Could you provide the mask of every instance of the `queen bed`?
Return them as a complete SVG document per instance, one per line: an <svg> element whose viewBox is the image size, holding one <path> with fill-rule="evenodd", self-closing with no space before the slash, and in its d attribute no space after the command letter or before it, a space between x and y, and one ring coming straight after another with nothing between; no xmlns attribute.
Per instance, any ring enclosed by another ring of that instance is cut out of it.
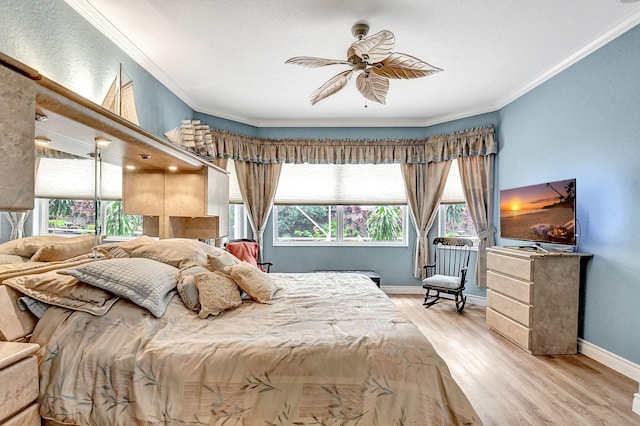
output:
<svg viewBox="0 0 640 426"><path fill-rule="evenodd" d="M165 240L139 245L113 245L102 251L107 259L48 272L50 285L52 276L87 286L85 298L102 307L98 313L94 308L78 310L52 305L37 323L30 341L40 344L40 415L52 424L103 425L162 424L229 425L373 425L480 424L480 420L443 361L417 327L395 308L392 301L367 277L355 273L266 274L229 257L224 251L184 240ZM34 274L4 281L16 291L33 291ZM219 290L225 282L233 282L234 293ZM105 290L106 296L92 293Z"/></svg>

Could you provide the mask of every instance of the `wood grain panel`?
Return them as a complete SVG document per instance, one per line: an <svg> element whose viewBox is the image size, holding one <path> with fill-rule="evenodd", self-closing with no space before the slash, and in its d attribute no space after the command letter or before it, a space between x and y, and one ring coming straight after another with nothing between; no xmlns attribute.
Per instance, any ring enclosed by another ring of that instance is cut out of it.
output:
<svg viewBox="0 0 640 426"><path fill-rule="evenodd" d="M37 399L39 390L38 377L38 366L36 357L32 356L0 370L0 420L10 416Z"/></svg>
<svg viewBox="0 0 640 426"><path fill-rule="evenodd" d="M493 290L525 303L530 304L532 301L532 286L530 282L521 280L491 271L487 271L487 287Z"/></svg>
<svg viewBox="0 0 640 426"><path fill-rule="evenodd" d="M530 329L497 312L490 308L486 309L487 316L486 321L488 325L496 331L510 340L528 350L530 347Z"/></svg>
<svg viewBox="0 0 640 426"><path fill-rule="evenodd" d="M487 255L487 269L502 271L509 271L509 275L518 278L529 281L532 279L532 262L528 259L522 259L510 256L504 256L499 254L488 252Z"/></svg>
<svg viewBox="0 0 640 426"><path fill-rule="evenodd" d="M39 407L36 402L25 409L9 419L2 423L0 423L0 426L41 426L41 418L39 414Z"/></svg>

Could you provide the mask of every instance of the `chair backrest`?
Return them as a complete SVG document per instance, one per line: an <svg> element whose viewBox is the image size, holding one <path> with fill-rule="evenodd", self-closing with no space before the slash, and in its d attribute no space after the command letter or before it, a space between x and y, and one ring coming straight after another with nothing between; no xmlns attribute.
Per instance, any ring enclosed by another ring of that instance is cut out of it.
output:
<svg viewBox="0 0 640 426"><path fill-rule="evenodd" d="M232 254L240 260L244 260L258 268L261 269L257 263L259 252L259 247L258 243L254 240L244 239L238 240L231 240L226 242L225 247L228 252Z"/></svg>
<svg viewBox="0 0 640 426"><path fill-rule="evenodd" d="M460 238L449 238L439 237L434 239L434 252L435 274L451 276L459 276L462 269L467 267L469 262L470 254L473 244L472 240Z"/></svg>

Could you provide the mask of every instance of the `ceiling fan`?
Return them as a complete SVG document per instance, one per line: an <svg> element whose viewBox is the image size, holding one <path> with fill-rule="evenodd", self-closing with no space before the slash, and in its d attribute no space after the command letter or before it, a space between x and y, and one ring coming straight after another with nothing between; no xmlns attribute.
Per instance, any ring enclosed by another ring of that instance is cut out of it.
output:
<svg viewBox="0 0 640 426"><path fill-rule="evenodd" d="M390 31L384 30L368 37L369 25L360 21L351 28L352 33L358 40L352 43L347 52L347 61L301 56L291 58L284 62L310 67L319 67L336 64L347 65L351 68L336 75L326 82L322 86L312 93L310 100L312 105L342 89L347 83L355 72L360 72L356 80L357 89L367 99L384 105L389 86L389 79L411 79L427 76L442 71L442 69L431 65L407 54L392 52L395 42L394 34Z"/></svg>

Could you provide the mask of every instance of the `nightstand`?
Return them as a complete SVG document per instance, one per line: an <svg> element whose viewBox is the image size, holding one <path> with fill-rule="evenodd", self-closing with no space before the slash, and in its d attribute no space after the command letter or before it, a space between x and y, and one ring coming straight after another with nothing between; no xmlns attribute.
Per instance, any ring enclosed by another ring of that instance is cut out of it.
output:
<svg viewBox="0 0 640 426"><path fill-rule="evenodd" d="M0 342L0 426L39 426L41 422L37 401L39 393L38 364L35 354L40 346L36 344L7 342Z"/></svg>

